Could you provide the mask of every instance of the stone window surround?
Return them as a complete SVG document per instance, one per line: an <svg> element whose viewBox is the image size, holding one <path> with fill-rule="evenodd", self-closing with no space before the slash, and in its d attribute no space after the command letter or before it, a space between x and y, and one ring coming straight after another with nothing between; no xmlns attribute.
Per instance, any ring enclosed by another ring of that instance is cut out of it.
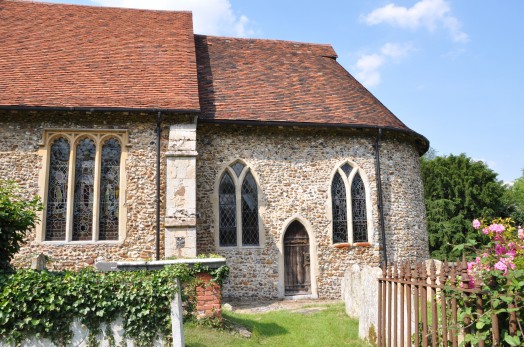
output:
<svg viewBox="0 0 524 347"><path fill-rule="evenodd" d="M35 227L36 235L35 242L52 245L68 245L105 244L122 245L126 236L127 220L127 210L125 202L127 181L125 166L129 147L128 140L128 131L124 129L72 129L64 128L56 129L48 128L43 130L42 142L38 153L42 158L42 166L39 175L39 193L44 203L44 209L39 213L40 221ZM72 236L74 173L74 167L76 151L76 145L81 139L90 138L95 142L96 149L95 170L95 182L93 214L93 239L88 241L73 241ZM67 209L66 236L64 240L56 241L45 240L46 222L46 208L48 189L50 158L50 149L53 141L60 137L64 137L71 143L69 166ZM101 155L102 146L105 141L112 138L117 139L121 145L120 170L120 182L118 240L98 240L99 203L100 185Z"/></svg>
<svg viewBox="0 0 524 347"><path fill-rule="evenodd" d="M344 248L356 246L364 247L368 247L372 245L374 232L374 227L372 215L371 192L369 181L367 176L363 170L355 163L349 160L345 160L339 163L331 173L329 183L327 207L327 216L330 222L329 227L330 242L333 247L340 248ZM348 241L345 243L333 243L333 221L332 202L331 187L334 177L338 172L341 176L346 189L348 236ZM351 200L351 182L358 171L365 187L366 199L367 232L367 242L363 242L353 243L353 234ZM341 167L347 164L351 166L352 170L349 177L344 172Z"/></svg>
<svg viewBox="0 0 524 347"><path fill-rule="evenodd" d="M263 208L263 202L261 188L258 177L252 166L244 160L236 159L221 168L220 173L215 182L212 202L213 200L213 208L215 231L214 236L216 249L220 249L224 250L231 249L259 249L264 248L265 237L261 215ZM219 217L219 189L221 180L225 172L228 172L234 183L235 187L236 203L237 237L237 246L220 246L219 237L220 228ZM243 180L249 171L251 173L255 181L257 188L258 216L259 245L242 245L242 228L241 223L237 222L242 220L241 209L241 189ZM245 166L238 177L231 167L232 165L239 162Z"/></svg>

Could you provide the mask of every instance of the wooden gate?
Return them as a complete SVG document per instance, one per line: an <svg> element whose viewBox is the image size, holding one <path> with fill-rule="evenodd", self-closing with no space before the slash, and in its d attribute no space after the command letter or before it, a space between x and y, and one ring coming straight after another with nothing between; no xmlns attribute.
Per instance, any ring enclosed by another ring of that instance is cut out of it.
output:
<svg viewBox="0 0 524 347"><path fill-rule="evenodd" d="M299 221L294 221L289 226L286 231L284 239L285 278L285 295L290 295L311 294L310 265L309 238L304 226Z"/></svg>

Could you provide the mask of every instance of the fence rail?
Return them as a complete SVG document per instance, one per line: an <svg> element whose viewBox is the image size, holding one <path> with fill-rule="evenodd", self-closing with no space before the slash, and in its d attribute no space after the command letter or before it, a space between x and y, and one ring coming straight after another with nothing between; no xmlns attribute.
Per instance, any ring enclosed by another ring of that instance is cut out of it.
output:
<svg viewBox="0 0 524 347"><path fill-rule="evenodd" d="M382 277L378 279L378 346L396 347L409 346L432 346L457 347L465 335L474 333L475 317L483 316L484 306L483 297L489 297L489 293L482 292L478 282L476 288L469 288L470 278L467 273L467 263L464 259L455 263L442 263L438 274L434 260L427 267L425 263L412 264L405 262L382 269ZM492 314L489 346L500 346L500 324L509 324L509 333L514 336L517 332L517 316L516 312L510 312L507 321L499 322L500 317ZM472 314L462 314L462 321L459 312L464 313L466 308L470 309ZM480 340L477 345L481 347L486 346L486 341ZM509 308L514 307L514 304L509 304ZM472 346L467 342L464 346Z"/></svg>

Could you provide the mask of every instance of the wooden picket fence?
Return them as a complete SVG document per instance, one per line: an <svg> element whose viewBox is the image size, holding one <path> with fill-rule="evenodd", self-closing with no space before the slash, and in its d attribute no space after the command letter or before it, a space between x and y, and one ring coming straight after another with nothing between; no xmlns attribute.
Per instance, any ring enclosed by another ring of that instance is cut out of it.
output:
<svg viewBox="0 0 524 347"><path fill-rule="evenodd" d="M473 333L474 325L473 316L466 316L461 323L459 319L460 302L457 298L457 292L461 297L464 303L472 308L479 316L483 314L483 308L482 295L471 295L481 293L481 289L477 287L472 289L468 288L469 277L467 273L467 263L464 259L455 263L443 262L439 274L437 274L435 262L431 262L428 269L425 263L414 264L406 262L384 268L382 276L379 280L378 295L378 346L396 347L407 346L451 346L456 347L465 334ZM499 316L493 315L492 320L490 346L500 346ZM513 312L509 316L509 330L511 335L515 335L517 331L517 314ZM478 346L485 347L485 341L479 341ZM506 325L508 321L500 323Z"/></svg>

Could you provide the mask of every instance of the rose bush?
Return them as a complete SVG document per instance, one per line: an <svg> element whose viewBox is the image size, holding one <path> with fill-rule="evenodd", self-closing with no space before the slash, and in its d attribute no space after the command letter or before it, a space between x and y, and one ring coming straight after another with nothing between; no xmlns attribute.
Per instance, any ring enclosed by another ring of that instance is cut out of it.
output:
<svg viewBox="0 0 524 347"><path fill-rule="evenodd" d="M509 218L504 219L500 218L491 221L489 225L483 220L475 219L472 224L473 228L478 230L489 238L489 243L483 247L477 250L477 256L474 261L468 262L468 273L471 279L470 284L470 288L474 287L476 281L490 279L495 275L502 275L507 277L510 270L524 270L524 231L521 226L515 226L513 221Z"/></svg>
<svg viewBox="0 0 524 347"><path fill-rule="evenodd" d="M507 346L524 346L524 330L522 324L524 320L524 231L522 227L517 225L509 218L497 218L488 223L484 220L475 219L472 223L473 228L487 237L488 243L480 244L472 240L468 244L457 246L464 248L470 245L475 251L476 256L468 264L467 271L470 279L469 284L470 289L477 288L481 290L468 298L474 301L479 295L482 299L483 305L482 314L475 313L465 303L463 313L473 318L475 328L473 332L465 336L465 341L475 344L484 339L487 345L497 345L495 341L491 340L493 336L491 329L493 317L497 317L501 330L501 337Z"/></svg>

